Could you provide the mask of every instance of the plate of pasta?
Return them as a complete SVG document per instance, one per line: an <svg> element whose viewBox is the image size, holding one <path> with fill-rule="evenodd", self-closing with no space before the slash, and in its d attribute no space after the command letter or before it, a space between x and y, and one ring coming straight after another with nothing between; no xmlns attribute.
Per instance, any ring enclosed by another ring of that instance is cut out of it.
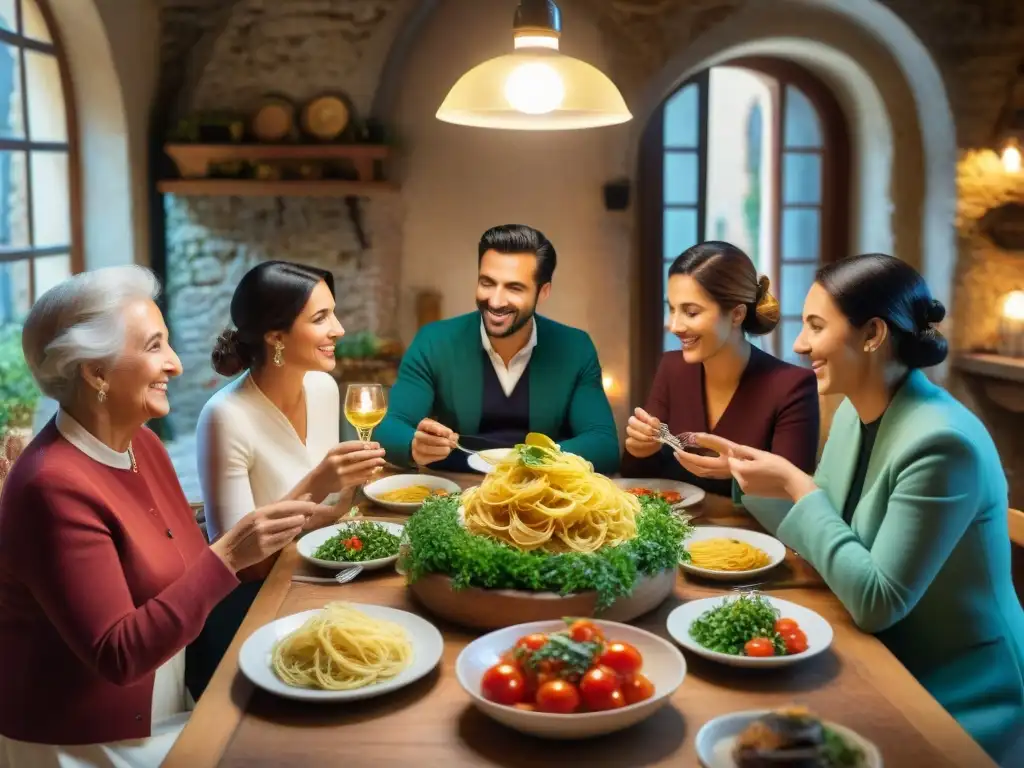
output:
<svg viewBox="0 0 1024 768"><path fill-rule="evenodd" d="M680 567L689 573L709 579L724 581L738 581L762 574L774 568L784 561L787 549L778 539L763 533L745 529L714 526L701 526L695 528L685 547L690 557L680 562Z"/></svg>
<svg viewBox="0 0 1024 768"><path fill-rule="evenodd" d="M392 511L413 513L431 496L443 496L459 493L461 489L458 484L446 478L424 474L402 474L384 477L366 485L363 489L364 494L374 503Z"/></svg>
<svg viewBox="0 0 1024 768"><path fill-rule="evenodd" d="M239 669L254 685L282 697L306 701L332 702L364 699L388 693L419 680L436 667L441 658L444 645L442 635L431 623L412 613L384 606L331 601L325 607L285 616L258 629L243 644L239 656Z"/></svg>

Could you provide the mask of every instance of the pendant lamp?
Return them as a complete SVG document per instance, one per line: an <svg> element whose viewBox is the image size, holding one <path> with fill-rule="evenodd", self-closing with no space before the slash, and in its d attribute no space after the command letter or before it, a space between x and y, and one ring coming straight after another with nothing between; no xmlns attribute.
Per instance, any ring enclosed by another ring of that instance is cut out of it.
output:
<svg viewBox="0 0 1024 768"><path fill-rule="evenodd" d="M587 63L560 53L561 13L554 0L520 0L513 22L514 52L481 63L463 75L450 90L436 114L440 121L473 127L523 130L564 130L590 128L623 123L633 118L618 89L601 71Z"/></svg>

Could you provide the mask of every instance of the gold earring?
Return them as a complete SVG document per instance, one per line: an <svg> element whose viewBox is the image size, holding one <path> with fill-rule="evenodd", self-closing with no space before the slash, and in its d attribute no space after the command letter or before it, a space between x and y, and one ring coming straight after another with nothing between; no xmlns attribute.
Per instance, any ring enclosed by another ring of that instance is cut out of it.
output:
<svg viewBox="0 0 1024 768"><path fill-rule="evenodd" d="M100 389L97 393L97 398L100 403L102 403L105 401L107 394L107 385L103 384Z"/></svg>
<svg viewBox="0 0 1024 768"><path fill-rule="evenodd" d="M273 358L273 362L276 366L281 367L284 361L283 356L284 345L279 341L275 341L275 352Z"/></svg>

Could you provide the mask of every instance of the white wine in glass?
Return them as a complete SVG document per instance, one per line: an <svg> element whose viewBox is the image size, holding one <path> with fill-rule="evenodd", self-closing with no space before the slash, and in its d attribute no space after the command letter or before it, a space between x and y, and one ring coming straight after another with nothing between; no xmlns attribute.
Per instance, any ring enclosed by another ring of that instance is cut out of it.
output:
<svg viewBox="0 0 1024 768"><path fill-rule="evenodd" d="M360 440L364 442L370 441L373 429L384 419L387 411L387 404L384 390L381 384L349 384L347 389L344 409L345 417L357 430Z"/></svg>

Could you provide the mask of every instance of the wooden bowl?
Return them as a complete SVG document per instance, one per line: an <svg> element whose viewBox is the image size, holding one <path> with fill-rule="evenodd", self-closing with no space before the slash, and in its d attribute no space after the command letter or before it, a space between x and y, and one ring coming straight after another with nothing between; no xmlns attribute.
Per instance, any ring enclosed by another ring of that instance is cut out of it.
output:
<svg viewBox="0 0 1024 768"><path fill-rule="evenodd" d="M496 590L476 588L452 590L450 577L440 574L428 574L409 585L410 592L429 611L439 617L465 627L489 630L542 620L559 620L565 617L595 617L610 621L626 623L657 608L674 590L677 572L673 567L653 577L641 577L630 595L620 598L604 611L596 612L597 593L592 591L563 596L550 592L534 592L523 590Z"/></svg>

